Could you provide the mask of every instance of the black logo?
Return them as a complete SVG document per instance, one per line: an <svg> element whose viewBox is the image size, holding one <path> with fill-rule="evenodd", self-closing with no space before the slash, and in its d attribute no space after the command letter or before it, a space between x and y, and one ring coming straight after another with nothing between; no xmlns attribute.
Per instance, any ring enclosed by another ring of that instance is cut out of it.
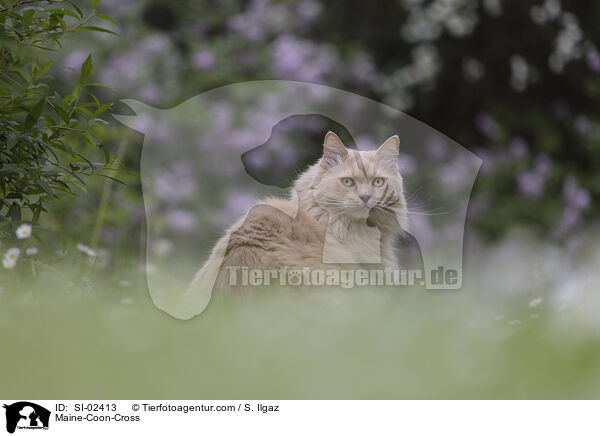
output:
<svg viewBox="0 0 600 436"><path fill-rule="evenodd" d="M14 433L16 428L23 429L48 429L51 412L45 408L31 402L22 401L7 405L2 406L6 409L6 428L9 433Z"/></svg>

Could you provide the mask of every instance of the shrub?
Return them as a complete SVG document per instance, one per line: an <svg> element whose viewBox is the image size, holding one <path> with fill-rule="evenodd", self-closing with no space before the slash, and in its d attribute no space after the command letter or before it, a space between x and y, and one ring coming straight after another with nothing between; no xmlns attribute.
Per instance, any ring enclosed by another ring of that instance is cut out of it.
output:
<svg viewBox="0 0 600 436"><path fill-rule="evenodd" d="M92 10L85 13L72 1L52 1L44 2L25 0L20 2L0 0L0 236L13 235L16 227L24 221L35 223L46 209L48 202L62 194L75 193L78 188L85 189L85 177L91 175L105 175L111 158L108 151L91 132L92 125L107 123L98 117L111 107L111 103L101 103L92 92L94 88L104 86L89 81L93 68L91 53L81 66L79 79L69 94L62 95L52 86L49 72L52 62L46 59L48 52L61 49L61 40L76 33L92 31L114 33L107 29L90 24L98 20L115 23L111 17L95 12L99 1L92 1ZM94 162L84 146L87 142L103 152L103 162Z"/></svg>

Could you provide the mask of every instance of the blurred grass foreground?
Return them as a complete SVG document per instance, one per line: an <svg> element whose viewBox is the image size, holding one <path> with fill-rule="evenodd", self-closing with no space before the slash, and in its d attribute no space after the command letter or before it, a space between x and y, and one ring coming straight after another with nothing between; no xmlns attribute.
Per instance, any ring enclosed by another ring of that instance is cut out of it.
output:
<svg viewBox="0 0 600 436"><path fill-rule="evenodd" d="M597 285L599 253L592 254L600 233L584 241L567 257L554 246L537 242L525 232L515 232L494 248L467 257L466 286L463 290L443 292L409 288L392 291L373 289L324 291L316 289L306 294L265 293L240 301L213 301L204 313L190 321L176 320L154 307L142 282L130 282L132 265L125 266L112 280L101 277L87 261L69 261L57 269L38 272L38 280L3 282L0 297L2 392L3 397L60 398L291 398L594 398L600 390L600 347Z"/></svg>

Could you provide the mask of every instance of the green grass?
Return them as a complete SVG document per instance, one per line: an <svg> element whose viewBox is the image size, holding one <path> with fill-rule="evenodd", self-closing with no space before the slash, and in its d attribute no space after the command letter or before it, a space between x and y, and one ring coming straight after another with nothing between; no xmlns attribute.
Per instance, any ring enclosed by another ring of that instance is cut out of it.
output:
<svg viewBox="0 0 600 436"><path fill-rule="evenodd" d="M389 293L377 290L317 291L306 294L268 294L244 300L212 303L204 313L188 322L175 319L154 307L144 286L136 282L129 286L115 279L104 280L97 274L89 287L64 264L62 271L39 275L37 281L25 283L3 274L0 297L0 393L4 398L171 399L279 398L283 399L322 398L594 398L600 393L600 339L597 328L582 321L579 311L559 311L544 303L533 309L520 299L486 299L472 290L441 292L407 289ZM68 284L64 277L72 277L74 284Z"/></svg>

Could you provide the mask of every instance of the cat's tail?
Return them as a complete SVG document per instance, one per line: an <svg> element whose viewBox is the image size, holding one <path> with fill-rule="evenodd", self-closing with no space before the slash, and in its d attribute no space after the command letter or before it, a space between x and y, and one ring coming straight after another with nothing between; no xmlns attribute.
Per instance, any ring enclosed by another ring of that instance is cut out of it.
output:
<svg viewBox="0 0 600 436"><path fill-rule="evenodd" d="M228 245L229 235L225 234L217 243L214 247L208 259L202 267L196 274L184 292L173 302L173 306L169 313L178 318L186 320L191 318L203 312L211 300L212 293L221 269Z"/></svg>

